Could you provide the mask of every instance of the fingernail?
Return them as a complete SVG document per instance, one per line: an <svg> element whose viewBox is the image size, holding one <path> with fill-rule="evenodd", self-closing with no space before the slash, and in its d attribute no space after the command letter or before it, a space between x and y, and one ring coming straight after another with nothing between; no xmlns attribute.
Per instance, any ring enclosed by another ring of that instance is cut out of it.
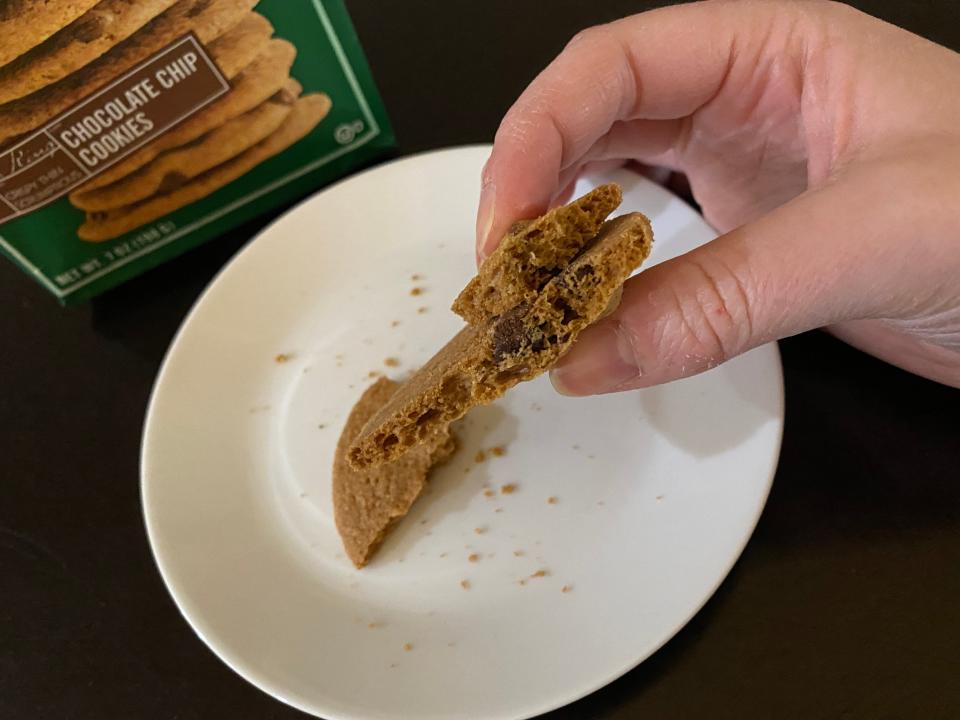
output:
<svg viewBox="0 0 960 720"><path fill-rule="evenodd" d="M596 325L584 332L570 351L551 372L551 381L555 389L563 395L579 396L611 392L622 389L629 382L636 379L642 374L627 336L619 331L616 323Z"/></svg>
<svg viewBox="0 0 960 720"><path fill-rule="evenodd" d="M489 237L494 219L494 213L493 209L495 197L495 187L491 184L487 184L482 189L478 207L477 224L477 259L482 263L488 256Z"/></svg>

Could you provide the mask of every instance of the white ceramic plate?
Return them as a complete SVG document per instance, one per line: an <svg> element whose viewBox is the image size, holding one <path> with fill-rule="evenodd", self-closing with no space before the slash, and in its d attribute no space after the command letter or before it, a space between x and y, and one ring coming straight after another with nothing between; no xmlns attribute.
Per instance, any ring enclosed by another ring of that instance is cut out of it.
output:
<svg viewBox="0 0 960 720"><path fill-rule="evenodd" d="M651 390L587 399L556 396L545 377L519 386L494 405L474 410L458 430L462 446L368 568L357 572L343 555L332 517L330 466L339 429L373 371L397 375L415 368L457 330L461 322L447 307L474 271L472 238L480 168L490 148L466 147L411 157L373 169L327 189L279 219L232 261L207 290L181 328L160 371L146 420L142 456L143 502L149 537L162 576L184 616L204 641L233 669L264 691L307 712L329 718L526 718L563 705L608 683L639 663L678 631L706 601L733 565L755 526L771 484L782 432L782 376L776 346L762 347L704 375ZM652 262L662 261L710 240L714 234L698 215L667 191L625 170L582 181L577 193L602 180L615 179L625 187L622 211L640 209L651 217L657 238ZM476 453L494 446L507 452L478 463Z"/></svg>

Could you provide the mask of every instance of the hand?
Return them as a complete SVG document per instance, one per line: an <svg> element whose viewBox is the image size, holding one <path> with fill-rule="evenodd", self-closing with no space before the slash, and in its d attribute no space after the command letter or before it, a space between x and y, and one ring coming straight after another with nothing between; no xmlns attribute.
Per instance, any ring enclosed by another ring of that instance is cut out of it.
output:
<svg viewBox="0 0 960 720"><path fill-rule="evenodd" d="M619 310L587 330L551 374L559 391L579 395L645 387L700 372L760 344L823 326L851 344L903 368L941 382L960 387L960 55L840 4L817 1L766 2L717 0L648 12L581 32L531 84L504 117L483 174L477 226L478 259L487 257L512 222L542 213L589 162L628 159L685 173L708 221L723 235L697 250L654 267L627 282Z"/></svg>

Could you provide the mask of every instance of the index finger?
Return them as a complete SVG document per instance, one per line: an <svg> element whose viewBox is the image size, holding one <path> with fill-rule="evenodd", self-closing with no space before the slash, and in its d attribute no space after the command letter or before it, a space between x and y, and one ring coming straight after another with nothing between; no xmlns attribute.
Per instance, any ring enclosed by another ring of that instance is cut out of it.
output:
<svg viewBox="0 0 960 720"><path fill-rule="evenodd" d="M757 5L750 4L750 24L743 25L744 9L738 4L708 2L654 10L583 31L574 37L558 57L536 77L506 114L496 133L493 150L482 172L482 190L477 222L477 252L481 260L491 253L513 221L542 214L558 190L563 170L573 166L618 122L637 120L671 120L691 115L719 92L734 60L735 37L747 26L756 35L763 36L763 23L758 23ZM631 157L643 159L643 138L634 136Z"/></svg>

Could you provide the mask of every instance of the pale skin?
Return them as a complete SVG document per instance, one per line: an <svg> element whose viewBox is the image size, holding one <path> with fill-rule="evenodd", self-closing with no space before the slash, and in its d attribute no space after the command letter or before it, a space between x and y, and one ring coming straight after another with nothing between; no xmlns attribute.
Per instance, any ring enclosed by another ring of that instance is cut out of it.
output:
<svg viewBox="0 0 960 720"><path fill-rule="evenodd" d="M620 308L585 332L551 374L556 389L570 395L584 395L646 387L698 373L766 342L823 327L852 345L906 370L960 388L960 55L844 5L816 0L710 0L643 13L581 32L529 86L504 117L483 174L477 225L477 255L482 262L514 220L536 216L562 199L566 188L588 162L635 161L684 173L707 219L722 235L691 253L647 270L626 283Z"/></svg>

